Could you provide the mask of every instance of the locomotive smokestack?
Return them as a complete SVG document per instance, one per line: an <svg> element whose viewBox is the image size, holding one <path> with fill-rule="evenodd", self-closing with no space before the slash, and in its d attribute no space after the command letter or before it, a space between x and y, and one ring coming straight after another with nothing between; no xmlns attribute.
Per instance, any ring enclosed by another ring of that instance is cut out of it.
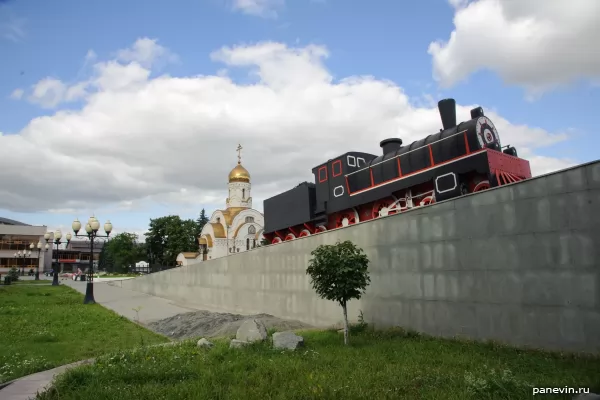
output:
<svg viewBox="0 0 600 400"><path fill-rule="evenodd" d="M384 155L393 152L397 150L401 147L402 143L402 140L398 138L389 138L391 139L386 139L380 142L380 147L382 148L383 152Z"/></svg>
<svg viewBox="0 0 600 400"><path fill-rule="evenodd" d="M450 98L451 99L443 99L438 102L438 107L442 122L443 128L445 130L456 126L456 111L455 100Z"/></svg>

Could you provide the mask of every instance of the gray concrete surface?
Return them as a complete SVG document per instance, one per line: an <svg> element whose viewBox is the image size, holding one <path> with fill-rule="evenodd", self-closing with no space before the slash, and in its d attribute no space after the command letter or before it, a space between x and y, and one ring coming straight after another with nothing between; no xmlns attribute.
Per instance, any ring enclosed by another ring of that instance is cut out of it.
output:
<svg viewBox="0 0 600 400"><path fill-rule="evenodd" d="M316 297L305 272L312 250L322 244L332 244L339 240L351 240L365 250L371 262L370 269L372 282L364 298L349 305L350 317L355 320L362 309L365 320L379 326L401 326L440 336L462 335L478 339L493 339L516 345L580 351L600 352L600 162L594 162L527 181L342 229L121 282L122 287L215 311L251 314L263 312L282 318L299 320L317 326L340 323L342 316L340 306Z"/></svg>
<svg viewBox="0 0 600 400"><path fill-rule="evenodd" d="M185 304L184 302L179 302L126 289L120 287L120 281L114 281L110 282L94 282L94 297L97 303L133 321L137 321L144 324L192 311L198 311L199 308ZM83 294L85 294L87 282L64 280L59 283L73 288ZM135 309L139 309L136 313Z"/></svg>
<svg viewBox="0 0 600 400"><path fill-rule="evenodd" d="M35 399L38 392L42 392L50 387L54 377L64 372L68 369L80 365L92 363L94 360L86 360L74 363L52 369L27 376L14 381L12 383L0 390L0 400L24 400Z"/></svg>

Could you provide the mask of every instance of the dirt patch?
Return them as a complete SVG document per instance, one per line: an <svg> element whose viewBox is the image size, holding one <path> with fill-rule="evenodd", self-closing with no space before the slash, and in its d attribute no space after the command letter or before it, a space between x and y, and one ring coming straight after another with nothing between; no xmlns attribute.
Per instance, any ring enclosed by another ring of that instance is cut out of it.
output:
<svg viewBox="0 0 600 400"><path fill-rule="evenodd" d="M196 312L183 313L161 320L148 323L146 325L150 330L167 336L173 339L185 339L195 337L214 337L235 335L238 329L245 319L256 319L262 321L268 329L274 328L278 330L290 330L314 328L313 326L298 321L281 319L268 314L244 315L211 312L207 311L194 311Z"/></svg>

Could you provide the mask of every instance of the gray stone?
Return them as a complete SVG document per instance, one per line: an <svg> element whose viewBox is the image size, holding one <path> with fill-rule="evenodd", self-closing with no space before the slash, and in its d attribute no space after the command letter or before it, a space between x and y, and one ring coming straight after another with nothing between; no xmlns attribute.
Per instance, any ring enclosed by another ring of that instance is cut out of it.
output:
<svg viewBox="0 0 600 400"><path fill-rule="evenodd" d="M202 338L197 342L197 346L199 347L210 348L214 347L214 344L206 339L207 338Z"/></svg>
<svg viewBox="0 0 600 400"><path fill-rule="evenodd" d="M243 322L241 326L237 329L236 339L240 341L251 342L264 341L267 337L267 331L265 326L263 322L259 320L254 319L250 319Z"/></svg>
<svg viewBox="0 0 600 400"><path fill-rule="evenodd" d="M230 348L241 348L249 344L249 342L235 339L232 339L230 343Z"/></svg>
<svg viewBox="0 0 600 400"><path fill-rule="evenodd" d="M296 334L288 331L289 332L277 332L273 334L273 342L274 348L279 349L287 349L294 350L300 347L304 347L304 341L303 337Z"/></svg>

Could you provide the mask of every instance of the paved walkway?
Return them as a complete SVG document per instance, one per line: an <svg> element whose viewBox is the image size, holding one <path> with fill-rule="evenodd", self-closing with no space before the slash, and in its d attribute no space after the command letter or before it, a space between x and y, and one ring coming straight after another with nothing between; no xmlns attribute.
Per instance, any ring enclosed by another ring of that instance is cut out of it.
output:
<svg viewBox="0 0 600 400"><path fill-rule="evenodd" d="M173 316L182 313L199 310L191 306L181 305L166 299L124 289L114 283L100 282L94 282L94 296L97 303L133 321L137 321L139 315L139 322L146 323ZM54 376L63 372L67 369L85 363L90 363L92 360L87 360L20 378L4 388L0 390L0 400L25 400L35 398L36 392L42 392L49 386ZM60 280L61 285L69 286L85 295L87 282L67 280ZM139 313L133 309L139 307Z"/></svg>
<svg viewBox="0 0 600 400"><path fill-rule="evenodd" d="M122 315L133 321L137 321L139 316L139 322L143 323L147 323L166 318L182 313L201 310L190 305L183 305L170 300L122 288L115 282L108 283L94 281L94 297L97 303ZM66 280L59 283L73 288L83 294L85 294L87 282ZM135 308L139 308L139 312L134 311Z"/></svg>
<svg viewBox="0 0 600 400"><path fill-rule="evenodd" d="M37 393L45 391L50 385L54 377L70 368L81 365L93 363L93 360L86 360L62 366L46 371L41 372L24 377L17 380L0 390L0 400L24 400L35 399Z"/></svg>

